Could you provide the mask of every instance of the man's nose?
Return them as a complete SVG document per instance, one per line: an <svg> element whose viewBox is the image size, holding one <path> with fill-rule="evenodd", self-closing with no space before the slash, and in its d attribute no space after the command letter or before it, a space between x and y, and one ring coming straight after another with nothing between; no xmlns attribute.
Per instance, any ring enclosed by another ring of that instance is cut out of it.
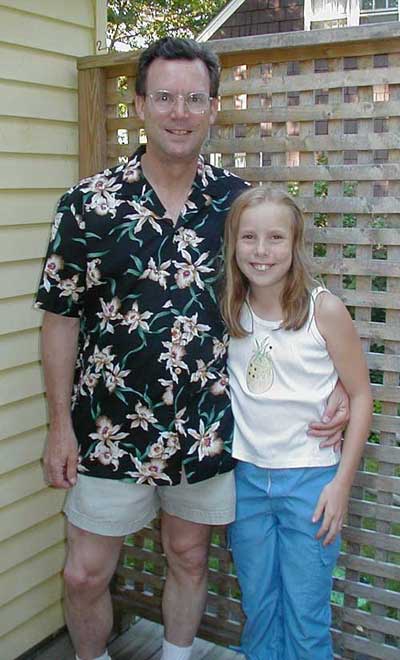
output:
<svg viewBox="0 0 400 660"><path fill-rule="evenodd" d="M180 95L177 95L174 100L174 103L172 109L172 114L179 117L180 116L184 116L188 114L188 109L185 97Z"/></svg>

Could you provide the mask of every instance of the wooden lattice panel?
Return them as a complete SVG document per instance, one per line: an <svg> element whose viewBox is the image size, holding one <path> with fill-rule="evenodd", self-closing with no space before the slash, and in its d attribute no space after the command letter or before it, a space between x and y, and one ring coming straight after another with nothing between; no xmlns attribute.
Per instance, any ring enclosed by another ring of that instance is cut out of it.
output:
<svg viewBox="0 0 400 660"><path fill-rule="evenodd" d="M223 67L219 115L203 150L213 163L232 169L252 183L268 182L272 187L286 190L295 196L305 214L310 253L317 271L323 274L328 287L348 305L361 336L371 372L375 406L372 432L354 485L341 556L335 575L333 597L333 633L338 657L356 660L379 659L394 660L400 657L400 446L400 162L400 28L393 25L216 41L211 46L219 53ZM125 545L115 579L115 604L152 619L160 620L160 604L165 572L157 523L137 534ZM103 166L125 161L144 137L132 103L137 55L83 61L82 70L101 66L107 95L106 148L107 156ZM238 640L241 619L238 589L229 555L224 548L223 530L216 529L210 559L210 594L200 634L214 641L234 643Z"/></svg>

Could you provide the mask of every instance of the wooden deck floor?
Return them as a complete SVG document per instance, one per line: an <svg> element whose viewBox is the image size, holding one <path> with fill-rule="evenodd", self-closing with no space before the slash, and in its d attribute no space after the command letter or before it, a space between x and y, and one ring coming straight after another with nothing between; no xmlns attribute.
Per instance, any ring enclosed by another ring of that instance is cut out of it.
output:
<svg viewBox="0 0 400 660"><path fill-rule="evenodd" d="M109 652L113 660L159 660L161 652L163 629L160 625L146 620L142 619L129 628L129 630L114 640L109 647ZM24 660L74 660L75 656L67 633L63 633L57 637L45 646L28 656L24 656ZM200 639L195 639L191 660L244 660L244 656L221 646L218 646Z"/></svg>

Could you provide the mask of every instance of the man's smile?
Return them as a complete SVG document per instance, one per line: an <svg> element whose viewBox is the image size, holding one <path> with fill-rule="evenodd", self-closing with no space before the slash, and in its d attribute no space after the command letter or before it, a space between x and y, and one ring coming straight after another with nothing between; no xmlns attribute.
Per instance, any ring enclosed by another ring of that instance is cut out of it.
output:
<svg viewBox="0 0 400 660"><path fill-rule="evenodd" d="M181 136L184 135L188 135L192 133L192 131L188 129L166 129L167 132L172 134L175 135Z"/></svg>

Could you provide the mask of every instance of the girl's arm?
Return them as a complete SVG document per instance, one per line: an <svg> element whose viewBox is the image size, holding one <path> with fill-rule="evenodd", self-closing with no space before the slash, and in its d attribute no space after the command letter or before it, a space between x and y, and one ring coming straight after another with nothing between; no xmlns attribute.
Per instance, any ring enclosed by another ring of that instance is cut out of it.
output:
<svg viewBox="0 0 400 660"><path fill-rule="evenodd" d="M347 508L352 483L362 455L365 443L368 437L372 416L372 396L369 381L369 374L360 339L345 305L335 296L329 293L321 293L316 300L316 320L319 331L325 339L328 350L340 378L349 396L350 402L350 419L345 433L341 460L335 478L323 489L313 515L313 522L319 520L323 514L322 524L316 538L324 538L324 545L331 543L340 531Z"/></svg>

